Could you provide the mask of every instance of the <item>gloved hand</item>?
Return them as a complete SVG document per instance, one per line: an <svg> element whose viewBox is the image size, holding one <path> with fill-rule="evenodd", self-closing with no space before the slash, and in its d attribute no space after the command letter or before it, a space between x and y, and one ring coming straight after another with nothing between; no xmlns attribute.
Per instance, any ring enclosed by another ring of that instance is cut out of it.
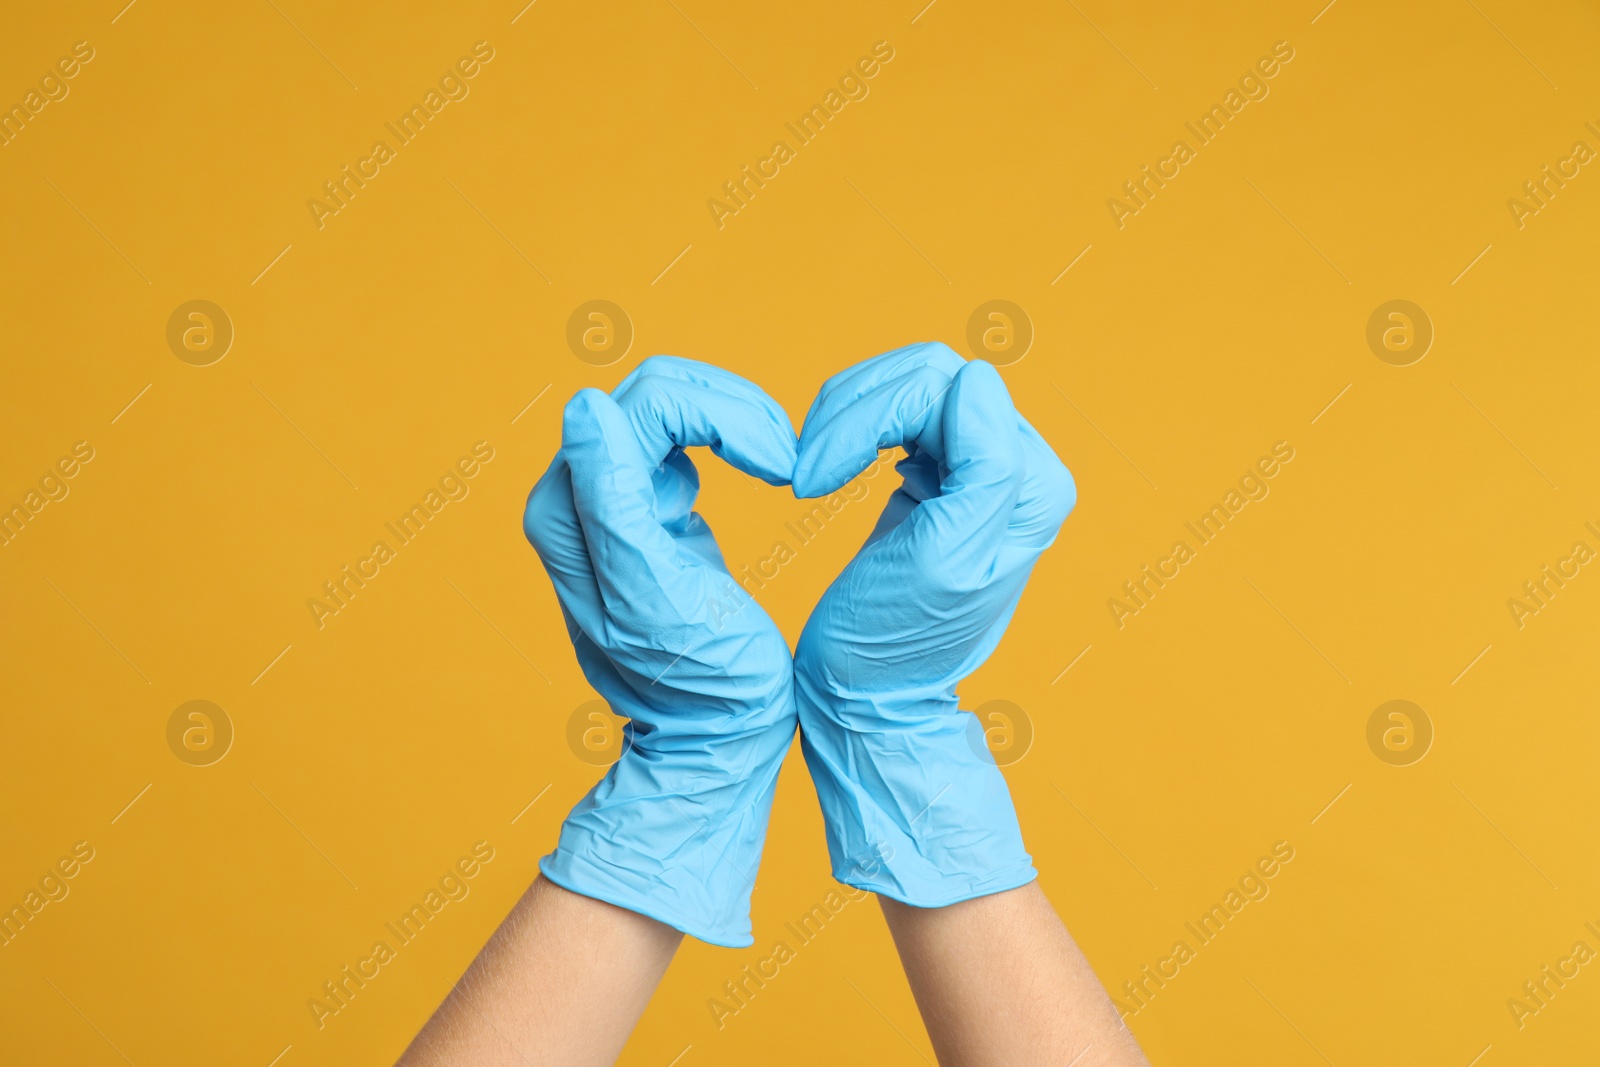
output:
<svg viewBox="0 0 1600 1067"><path fill-rule="evenodd" d="M591 388L576 393L564 410L561 451L530 494L523 524L554 585L584 675L617 714L631 720L631 747L568 816L554 852L540 862L544 876L568 890L644 914L713 944L741 948L752 944L749 903L779 768L795 734L791 659L787 643L770 618L731 577L708 525L692 510L700 479L684 447L706 445L737 468L775 485L788 484L795 456L795 434L783 410L761 390L732 374L695 361L659 356L647 359L609 395Z"/></svg>
<svg viewBox="0 0 1600 1067"><path fill-rule="evenodd" d="M805 418L793 480L794 494L804 499L833 492L867 468L881 449L904 445L909 456L896 466L903 477L864 547L829 588L808 620L794 657L803 748L821 802L835 879L915 906L937 907L1019 886L1035 878L1003 777L982 743L975 718L958 709L955 686L989 657L1011 618L1036 559L1050 545L1077 498L1072 477L1050 448L1015 409L998 372L989 363L964 361L942 343L913 345L871 359L828 380Z"/></svg>

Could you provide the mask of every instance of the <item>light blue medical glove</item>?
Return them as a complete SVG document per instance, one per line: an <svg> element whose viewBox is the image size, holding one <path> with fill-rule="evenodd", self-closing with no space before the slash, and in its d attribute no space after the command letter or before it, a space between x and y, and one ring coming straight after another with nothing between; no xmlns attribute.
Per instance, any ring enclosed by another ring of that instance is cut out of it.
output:
<svg viewBox="0 0 1600 1067"><path fill-rule="evenodd" d="M1072 477L1050 448L1015 409L998 372L989 363L964 361L944 344L916 345L878 356L836 376L823 387L803 426L792 486L800 498L832 493L864 470L882 449L904 445L909 455L896 467L903 477L866 544L825 593L806 625L794 657L803 747L823 811L834 876L844 883L920 907L937 907L1019 886L1036 878L1004 779L982 743L976 720L957 706L956 686L991 655L1006 628L1037 558L1052 542L1077 498Z"/></svg>
<svg viewBox="0 0 1600 1067"><path fill-rule="evenodd" d="M565 406L561 451L529 496L523 528L550 574L584 675L617 714L631 720L631 746L567 817L556 850L540 862L543 875L568 890L644 914L710 943L740 948L752 944L749 903L779 769L795 732L791 656L786 642L770 618L731 577L708 525L692 509L699 487L698 473L683 448L702 444L741 470L775 485L788 484L795 456L795 434L783 410L762 391L739 377L695 361L659 356L647 359L609 395L585 388Z"/></svg>

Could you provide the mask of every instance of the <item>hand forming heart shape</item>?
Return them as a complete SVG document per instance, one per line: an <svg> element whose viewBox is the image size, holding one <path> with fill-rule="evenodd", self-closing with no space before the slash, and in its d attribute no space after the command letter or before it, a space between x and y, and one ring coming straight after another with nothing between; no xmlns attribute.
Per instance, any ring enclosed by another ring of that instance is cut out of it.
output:
<svg viewBox="0 0 1600 1067"><path fill-rule="evenodd" d="M574 810L542 872L563 887L640 912L715 944L749 945L749 901L778 771L798 723L824 812L835 878L928 908L1024 884L1035 876L999 769L971 748L953 688L995 649L1035 562L1073 506L1075 490L1066 469L1016 410L992 365L966 362L942 344L921 344L881 355L830 379L811 408L798 443L780 407L758 388L723 370L670 356L647 359L613 391L583 390L565 408L562 450L530 495L523 526L553 580L584 675L619 714L634 720L634 746ZM902 477L867 544L822 597L792 659L777 627L732 579L706 523L691 510L700 482L683 448L704 444L738 468L806 498L832 493L866 468L882 448L905 447Z"/></svg>

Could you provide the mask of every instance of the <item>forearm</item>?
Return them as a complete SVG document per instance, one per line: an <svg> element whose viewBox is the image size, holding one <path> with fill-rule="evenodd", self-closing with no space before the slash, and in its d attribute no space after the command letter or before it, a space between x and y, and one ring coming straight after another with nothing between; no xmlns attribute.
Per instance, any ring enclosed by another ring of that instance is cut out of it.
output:
<svg viewBox="0 0 1600 1067"><path fill-rule="evenodd" d="M1118 1016L1090 966L1036 883L940 908L915 908L880 895L879 899L932 1043L943 1067L978 1067L1020 1063L1086 1067L1148 1067L1148 1062Z"/></svg>
<svg viewBox="0 0 1600 1067"><path fill-rule="evenodd" d="M523 896L416 1039L396 1067L494 1067L498 1065L582 1067L613 1064L676 951L683 935L663 923L560 888L541 876Z"/></svg>

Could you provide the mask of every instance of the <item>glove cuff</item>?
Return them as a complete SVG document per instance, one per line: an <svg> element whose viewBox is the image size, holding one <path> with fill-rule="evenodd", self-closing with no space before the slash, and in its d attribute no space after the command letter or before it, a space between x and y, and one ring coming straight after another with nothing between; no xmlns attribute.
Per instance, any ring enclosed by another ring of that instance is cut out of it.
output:
<svg viewBox="0 0 1600 1067"><path fill-rule="evenodd" d="M748 736L710 742L698 752L682 751L665 756L630 749L574 808L563 825L555 851L541 860L540 871L561 888L648 916L709 944L738 948L753 945L749 899L762 852L779 770L793 738L794 721L790 718Z"/></svg>
<svg viewBox="0 0 1600 1067"><path fill-rule="evenodd" d="M840 882L918 907L940 907L1018 887L1038 877L1026 850L1005 779L992 760L973 751L966 714L948 714L912 724L888 724L880 719L872 730L857 731L829 717L801 711L803 748L822 808L834 877Z"/></svg>
<svg viewBox="0 0 1600 1067"><path fill-rule="evenodd" d="M624 869L591 861L578 849L566 848L568 834L563 831L563 846L540 860L539 867L542 876L560 887L576 894L605 902L663 923L685 934L719 947L746 948L753 944L747 894L741 905L736 902L733 908L720 908L707 899L694 900L675 888L665 892L659 883ZM715 916L718 911L726 913L719 919Z"/></svg>

